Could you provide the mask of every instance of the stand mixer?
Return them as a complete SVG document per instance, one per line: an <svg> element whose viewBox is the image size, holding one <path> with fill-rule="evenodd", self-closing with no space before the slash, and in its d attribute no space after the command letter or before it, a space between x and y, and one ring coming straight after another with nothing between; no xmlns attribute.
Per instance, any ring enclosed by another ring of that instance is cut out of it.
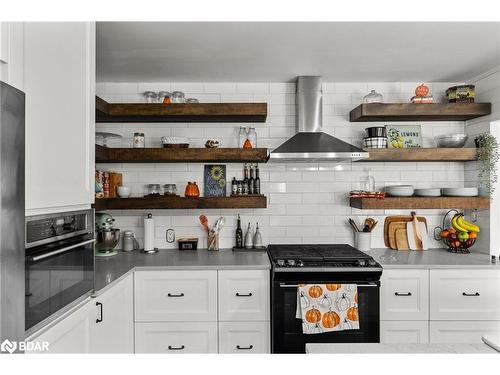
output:
<svg viewBox="0 0 500 375"><path fill-rule="evenodd" d="M120 237L120 230L113 228L115 220L111 215L104 213L96 213L95 216L96 235L95 252L95 256L102 256L107 257L116 255L118 252L114 250L119 241Z"/></svg>

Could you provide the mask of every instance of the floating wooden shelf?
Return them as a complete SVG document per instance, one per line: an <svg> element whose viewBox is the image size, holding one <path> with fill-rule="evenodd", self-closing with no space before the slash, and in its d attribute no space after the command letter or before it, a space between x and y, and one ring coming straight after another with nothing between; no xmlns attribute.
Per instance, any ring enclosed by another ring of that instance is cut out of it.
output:
<svg viewBox="0 0 500 375"><path fill-rule="evenodd" d="M370 155L368 159L363 159L356 162L381 162L385 161L389 162L420 161L472 161L477 160L477 148L419 148L397 149L365 149Z"/></svg>
<svg viewBox="0 0 500 375"><path fill-rule="evenodd" d="M489 209L490 205L490 201L489 198L481 197L388 197L384 199L368 198L350 198L350 206L359 209L447 209L451 208L468 209Z"/></svg>
<svg viewBox="0 0 500 375"><path fill-rule="evenodd" d="M179 149L167 148L106 148L100 145L96 145L95 159L96 163L168 163L191 162L224 162L228 163L235 162L266 163L268 159L268 150L264 148L253 149L223 148L210 149L208 148L183 148Z"/></svg>
<svg viewBox="0 0 500 375"><path fill-rule="evenodd" d="M126 122L130 123L181 122L202 122L206 123L215 122L265 122L267 115L267 103L207 103L185 104L173 104L125 103L109 103L96 96L96 123L105 123Z"/></svg>
<svg viewBox="0 0 500 375"><path fill-rule="evenodd" d="M161 196L153 197L114 198L96 199L94 205L95 211L110 210L151 209L206 209L215 208L224 209L247 208L267 208L267 197L263 195L246 195L248 196L228 197L202 197L198 198L176 197Z"/></svg>
<svg viewBox="0 0 500 375"><path fill-rule="evenodd" d="M370 103L368 104L362 104L353 109L350 113L350 122L402 121L464 121L491 114L491 103L454 103L438 104L390 103Z"/></svg>

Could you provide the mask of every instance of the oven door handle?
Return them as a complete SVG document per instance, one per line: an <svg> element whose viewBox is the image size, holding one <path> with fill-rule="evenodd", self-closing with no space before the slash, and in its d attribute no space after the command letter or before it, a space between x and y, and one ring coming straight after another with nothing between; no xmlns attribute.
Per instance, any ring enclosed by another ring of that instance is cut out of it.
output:
<svg viewBox="0 0 500 375"><path fill-rule="evenodd" d="M296 288L300 286L301 285L295 284L280 284L279 287L284 288ZM376 284L355 284L359 287L380 287Z"/></svg>
<svg viewBox="0 0 500 375"><path fill-rule="evenodd" d="M30 261L35 262L36 262L52 256L67 252L78 247L86 245L95 242L95 238L90 240L84 241L80 243L76 244L56 250L37 256L31 257Z"/></svg>

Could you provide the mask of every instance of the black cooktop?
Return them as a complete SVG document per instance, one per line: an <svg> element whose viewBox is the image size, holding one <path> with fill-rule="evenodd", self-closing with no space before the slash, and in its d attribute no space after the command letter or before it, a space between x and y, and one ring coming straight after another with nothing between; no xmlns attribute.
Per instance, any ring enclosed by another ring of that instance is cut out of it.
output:
<svg viewBox="0 0 500 375"><path fill-rule="evenodd" d="M371 257L365 253L362 252L347 244L321 244L317 245L311 244L291 245L285 244L287 245L268 245L268 252L272 260L283 259L299 259L303 261L342 261L364 259L371 259Z"/></svg>

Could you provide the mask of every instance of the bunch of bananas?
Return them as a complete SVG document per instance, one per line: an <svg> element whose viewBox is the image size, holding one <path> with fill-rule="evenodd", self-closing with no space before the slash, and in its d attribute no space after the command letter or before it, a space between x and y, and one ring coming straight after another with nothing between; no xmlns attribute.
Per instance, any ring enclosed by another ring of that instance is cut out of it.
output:
<svg viewBox="0 0 500 375"><path fill-rule="evenodd" d="M458 213L460 214L455 214L452 219L451 222L452 227L460 233L460 232L464 233L469 233L471 232L476 233L480 232L480 227L466 220L465 219L463 213Z"/></svg>

